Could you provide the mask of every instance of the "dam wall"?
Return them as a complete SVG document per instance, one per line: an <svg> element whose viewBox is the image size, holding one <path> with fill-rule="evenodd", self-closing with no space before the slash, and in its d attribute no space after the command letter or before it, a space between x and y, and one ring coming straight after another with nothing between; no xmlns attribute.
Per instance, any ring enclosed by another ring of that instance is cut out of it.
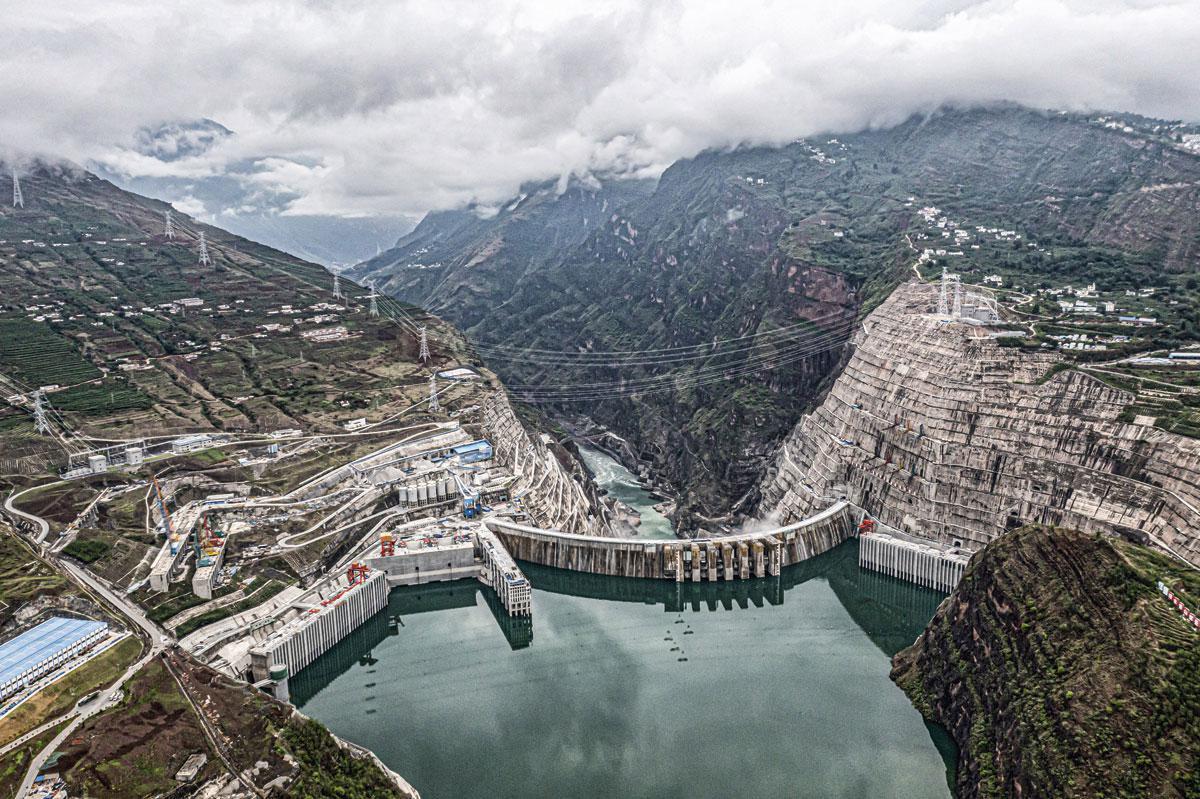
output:
<svg viewBox="0 0 1200 799"><path fill-rule="evenodd" d="M970 557L956 549L950 549L876 532L860 532L859 537L859 563L862 567L947 593L952 591L964 574Z"/></svg>
<svg viewBox="0 0 1200 799"><path fill-rule="evenodd" d="M853 355L820 407L803 418L788 436L761 487L760 515L774 511L784 520L802 518L842 496L896 530L950 547L977 550L1006 530L1029 522L1119 533L1150 541L1200 565L1200 442L1148 426L1121 421L1134 396L1084 373L1064 367L1053 352L1028 353L1002 345L987 326L935 315L938 287L912 282L899 287L866 321L853 340Z"/></svg>
<svg viewBox="0 0 1200 799"><path fill-rule="evenodd" d="M299 615L273 631L250 650L251 669L256 681L271 678L272 669L285 665L288 675L294 675L356 629L377 612L387 606L389 589L387 577L383 572L374 571L360 582L339 590L333 597L303 609Z"/></svg>
<svg viewBox="0 0 1200 799"><path fill-rule="evenodd" d="M852 536L859 518L858 512L846 502L836 502L824 510L794 524L769 530L690 540L658 540L631 538L602 538L539 528L501 519L489 519L484 522L514 558L546 566L601 575L695 582L746 579L778 575L783 567L805 560L830 549Z"/></svg>

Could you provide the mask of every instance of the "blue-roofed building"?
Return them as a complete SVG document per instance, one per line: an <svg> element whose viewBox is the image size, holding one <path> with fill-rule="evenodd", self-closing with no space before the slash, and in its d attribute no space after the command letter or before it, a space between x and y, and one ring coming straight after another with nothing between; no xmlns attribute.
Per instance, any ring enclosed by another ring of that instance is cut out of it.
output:
<svg viewBox="0 0 1200 799"><path fill-rule="evenodd" d="M6 698L73 657L82 650L95 644L105 636L108 626L105 622L65 617L53 617L0 645L0 699Z"/></svg>
<svg viewBox="0 0 1200 799"><path fill-rule="evenodd" d="M491 445L486 439L473 442L453 447L451 450L451 454L458 457L461 464L468 464L491 459L493 456L493 450Z"/></svg>

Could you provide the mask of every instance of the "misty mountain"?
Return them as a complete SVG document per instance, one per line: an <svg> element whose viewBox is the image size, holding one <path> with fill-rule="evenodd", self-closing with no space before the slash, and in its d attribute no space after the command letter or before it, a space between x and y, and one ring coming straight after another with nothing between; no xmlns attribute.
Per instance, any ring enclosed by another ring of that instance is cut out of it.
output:
<svg viewBox="0 0 1200 799"><path fill-rule="evenodd" d="M176 209L240 235L308 260L336 268L359 262L374 255L411 229L413 222L404 216L355 218L290 214L287 208L299 195L279 188L262 179L265 157L237 159L229 163L209 164L204 157L237 135L210 118L169 122L137 131L131 152L89 163L98 175L127 190L173 204Z"/></svg>
<svg viewBox="0 0 1200 799"><path fill-rule="evenodd" d="M1172 280L1193 269L1200 252L1200 158L1179 146L1176 133L1167 123L1001 108L941 111L886 129L794 141L790 145L705 153L670 166L651 193L641 190L623 202L582 202L568 193L517 197L490 220L466 212L431 214L396 248L355 268L352 274L408 301L432 307L465 329L518 397L552 406L562 415L583 413L627 438L634 454L685 493L685 506L699 516L716 516L751 489L764 461L840 362L836 348L805 353L805 342L845 340L846 320L869 308L906 275L916 258L912 237L926 234L919 210L934 205L966 226L998 226L1022 231L1020 245L993 243L937 266L1002 264L1033 279L1045 274L1143 285ZM720 339L755 342L750 353L651 365L546 355L550 352L646 351L702 345ZM771 342L771 329L811 322L806 337Z"/></svg>

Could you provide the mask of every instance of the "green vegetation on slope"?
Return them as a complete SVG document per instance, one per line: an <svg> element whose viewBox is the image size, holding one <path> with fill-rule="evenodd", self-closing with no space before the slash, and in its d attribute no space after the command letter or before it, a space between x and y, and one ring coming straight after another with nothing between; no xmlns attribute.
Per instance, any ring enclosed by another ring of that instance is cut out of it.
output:
<svg viewBox="0 0 1200 799"><path fill-rule="evenodd" d="M13 799L18 788L33 758L58 735L67 722L62 722L0 758L0 796L4 799Z"/></svg>
<svg viewBox="0 0 1200 799"><path fill-rule="evenodd" d="M950 730L960 749L957 794L962 799L1015 796L1092 797L1200 797L1200 635L1155 588L1161 578L1194 609L1200 607L1200 574L1161 553L1109 537L1033 526L1007 533L974 558L959 587L943 605L917 643L895 656L893 676L925 716Z"/></svg>
<svg viewBox="0 0 1200 799"><path fill-rule="evenodd" d="M289 795L301 799L321 799L325 797L343 797L347 799L374 799L378 797L399 795L396 788L371 760L351 757L339 747L325 728L313 719L295 720L284 729L283 736L291 752L301 765L301 776L290 786Z"/></svg>
<svg viewBox="0 0 1200 799"><path fill-rule="evenodd" d="M86 721L68 743L58 766L73 795L84 795L101 799L140 799L165 793L175 788L174 774L190 754L199 751L209 752L201 726L190 705L160 660L152 660L125 685L125 695L119 706ZM216 770L211 763L204 771L211 776Z"/></svg>
<svg viewBox="0 0 1200 799"><path fill-rule="evenodd" d="M36 557L26 544L14 534L0 529L0 625L7 623L17 608L22 604L44 596L58 595L66 589L67 584L64 578Z"/></svg>
<svg viewBox="0 0 1200 799"><path fill-rule="evenodd" d="M1153 330L1160 347L1200 336L1193 265L1200 250L1200 159L1177 148L1149 123L1127 133L1109 129L1090 117L1004 108L943 111L887 129L798 141L779 148L747 147L681 160L666 170L652 194L640 192L593 207L614 185L594 189L590 205L573 192L559 204L540 194L483 221L470 212L432 214L394 249L355 268L352 273L406 300L443 313L478 340L481 353L510 386L593 387L570 396L529 396L564 415L584 414L620 433L640 458L683 493L681 527L691 527L690 513L718 517L761 480L762 467L841 361L835 351L814 352L788 361L786 343L754 350L771 369L735 371L747 363L747 352L649 367L583 365L545 352L651 351L736 338L746 344L780 326L816 319L836 346L846 333L838 324L870 311L903 279L924 249L938 255L924 264L927 279L945 266L975 283L998 272L1008 287L1097 283L1099 290L1120 292L1121 307L1162 320ZM957 243L953 230L927 226L920 212L937 206L972 243ZM658 378L654 391L631 397L612 389L620 382ZM1125 299L1125 290L1159 288L1154 296ZM583 236L561 236L570 214Z"/></svg>
<svg viewBox="0 0 1200 799"><path fill-rule="evenodd" d="M330 431L349 418L366 415L376 418L401 411L426 391L427 375L416 360L418 342L412 330L388 318L371 318L360 288L343 279L344 301L332 296L332 276L323 268L176 214L174 240L161 236L164 203L132 194L79 170L57 164L38 164L21 176L26 198L25 208L0 207L0 383L6 396L50 384L60 385L46 399L72 429L106 438L129 438L209 430L266 432L287 427ZM0 404L0 459L7 473L29 475L62 466L63 452L51 438L31 434L28 406ZM441 321L428 318L436 365L460 360L461 337ZM213 262L204 268L197 263L197 239L203 229Z"/></svg>
<svg viewBox="0 0 1200 799"><path fill-rule="evenodd" d="M96 539L75 539L62 550L64 554L87 564L93 563L106 555L111 550L111 545L106 542Z"/></svg>

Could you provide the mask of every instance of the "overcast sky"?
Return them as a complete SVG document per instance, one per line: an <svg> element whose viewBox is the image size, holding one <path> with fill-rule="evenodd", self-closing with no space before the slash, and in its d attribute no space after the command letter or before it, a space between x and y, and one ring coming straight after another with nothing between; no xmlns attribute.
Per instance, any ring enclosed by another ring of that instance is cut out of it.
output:
<svg viewBox="0 0 1200 799"><path fill-rule="evenodd" d="M1039 107L1123 110L1200 121L1200 0L956 2L952 0L786 0L782 2L504 2L495 4L382 0L203 0L199 2L112 0L0 0L0 154L42 154L104 164L127 174L205 177L239 164L240 178L265 193L285 197L292 214L403 215L510 197L523 181L591 171L655 174L674 160L708 147L786 141L799 136L890 124L942 104L1011 100ZM201 155L166 162L137 153L134 134L143 126L208 117L236 132Z"/></svg>

